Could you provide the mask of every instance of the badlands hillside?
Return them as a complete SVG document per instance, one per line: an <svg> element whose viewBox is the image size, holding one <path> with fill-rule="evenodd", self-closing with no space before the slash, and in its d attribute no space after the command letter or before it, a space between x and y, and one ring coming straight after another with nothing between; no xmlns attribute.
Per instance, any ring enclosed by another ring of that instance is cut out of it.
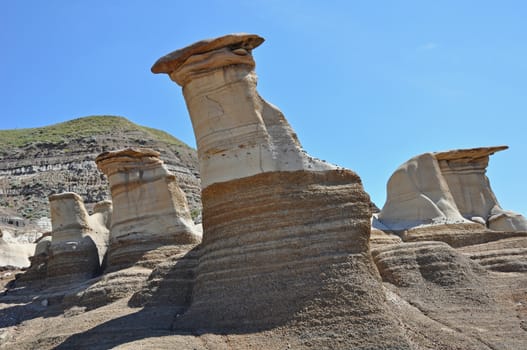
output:
<svg viewBox="0 0 527 350"><path fill-rule="evenodd" d="M204 40L163 56L152 66L152 73L168 75L182 90L194 128L200 174L202 225L192 218L198 192L189 191L191 170L174 169L159 143L135 145L112 144L79 158L104 175L109 182L77 188L74 180L48 197L51 232L38 240L29 266L5 287L0 300L0 349L402 349L486 350L527 348L527 219L519 213L502 208L485 173L493 154L508 147L496 146L418 154L400 166L387 181L387 202L375 214L359 174L308 155L281 111L258 95L253 51L265 40L255 34L233 34ZM190 156L195 153L181 145L172 154ZM0 246L6 252L16 244L3 241ZM35 165L35 157L23 161L27 169ZM110 195L100 196L105 185ZM23 200L13 194L13 204ZM72 156L71 162L77 164L79 157Z"/></svg>
<svg viewBox="0 0 527 350"><path fill-rule="evenodd" d="M97 202L109 197L108 183L104 175L97 170L94 160L96 156L104 151L128 147L149 147L161 151L161 157L169 169L177 174L193 208L199 208L199 170L195 151L171 135L163 131L137 125L122 117L110 116L91 116L43 127L27 129L0 130L0 208L9 208L27 223L35 223L44 218L49 218L48 195L72 190L81 195L89 209Z"/></svg>

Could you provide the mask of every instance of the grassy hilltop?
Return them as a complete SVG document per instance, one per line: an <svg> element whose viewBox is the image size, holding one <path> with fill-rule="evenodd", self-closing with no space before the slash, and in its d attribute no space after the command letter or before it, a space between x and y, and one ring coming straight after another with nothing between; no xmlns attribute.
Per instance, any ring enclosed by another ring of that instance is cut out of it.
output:
<svg viewBox="0 0 527 350"><path fill-rule="evenodd" d="M33 143L59 144L69 139L87 137L111 133L118 134L116 133L142 132L146 133L154 139L171 145L188 147L187 145L171 135L163 131L135 124L123 117L115 116L91 116L76 119L44 127L4 130L0 130L0 151L7 151L14 148L20 148Z"/></svg>

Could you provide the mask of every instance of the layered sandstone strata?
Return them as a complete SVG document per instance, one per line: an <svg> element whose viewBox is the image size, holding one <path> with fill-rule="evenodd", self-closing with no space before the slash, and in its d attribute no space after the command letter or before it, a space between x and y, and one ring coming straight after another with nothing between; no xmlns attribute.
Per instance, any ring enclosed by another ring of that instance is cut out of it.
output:
<svg viewBox="0 0 527 350"><path fill-rule="evenodd" d="M87 279L92 277L99 272L100 264L100 257L94 237L101 235L107 235L109 231L105 228L92 228L89 215L84 206L82 198L78 195L72 192L67 192L49 196L52 226L51 241L49 248L49 259L47 265L47 277L52 279L56 278L65 279Z"/></svg>
<svg viewBox="0 0 527 350"><path fill-rule="evenodd" d="M176 319L175 329L198 329L243 331L289 325L311 346L339 347L338 343L345 339L347 346L362 344L396 344L402 349L408 346L396 321L384 308L384 295L373 264L368 254L371 210L369 197L364 191L359 177L353 171L341 169L309 156L302 148L295 134L279 110L261 98L256 91L255 65L251 51L264 40L256 35L235 34L200 42L161 58L152 68L153 73L168 73L171 79L182 86L197 141L202 181L203 225L204 233L189 310Z"/></svg>
<svg viewBox="0 0 527 350"><path fill-rule="evenodd" d="M526 272L525 255L512 257L513 253L517 254L527 244L525 238L501 240L486 244L472 246L458 250L443 242L426 241L379 246L372 249L372 254L387 289L388 298L393 309L399 316L416 349L524 349L527 339L525 328L527 316L525 304L526 275L518 272ZM491 260L492 253L506 253L505 246L509 246L510 256L496 256ZM514 272L514 274L494 272L490 274L487 270ZM486 250L500 247L497 252Z"/></svg>
<svg viewBox="0 0 527 350"><path fill-rule="evenodd" d="M503 210L500 206L491 188L486 172L490 155L507 148L507 146L497 146L423 154L411 159L399 167L391 177L387 186L387 200L378 218L381 223L393 230L402 230L422 225L437 224L469 224L478 223L484 225L492 230L505 231L527 231L527 220L519 214Z"/></svg>
<svg viewBox="0 0 527 350"><path fill-rule="evenodd" d="M138 263L151 267L171 255L171 250L181 251L181 246L187 245L191 246L199 243L201 237L192 220L184 193L179 187L175 176L168 171L159 157L160 153L150 149L135 148L102 153L96 159L97 167L107 175L110 184L113 206L113 212L111 220L111 231L108 255L108 267L110 271L115 270Z"/></svg>

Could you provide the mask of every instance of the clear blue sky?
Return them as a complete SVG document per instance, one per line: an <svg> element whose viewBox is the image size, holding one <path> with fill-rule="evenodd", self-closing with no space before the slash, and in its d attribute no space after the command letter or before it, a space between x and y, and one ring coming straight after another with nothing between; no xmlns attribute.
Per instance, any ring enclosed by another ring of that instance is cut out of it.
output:
<svg viewBox="0 0 527 350"><path fill-rule="evenodd" d="M357 171L378 207L384 205L386 181L399 165L417 154L459 148L507 144L511 149L492 156L488 171L492 186L504 208L527 214L526 158L527 146L527 1L318 1L300 0L176 1L90 0L0 1L0 129L43 126L83 116L105 114L124 116L137 123L166 130L194 147L194 137L180 88L163 75L152 75L149 68L160 56L198 40L234 32L256 33L266 38L266 42L254 51L261 95L282 110L298 134L305 149L312 155Z"/></svg>

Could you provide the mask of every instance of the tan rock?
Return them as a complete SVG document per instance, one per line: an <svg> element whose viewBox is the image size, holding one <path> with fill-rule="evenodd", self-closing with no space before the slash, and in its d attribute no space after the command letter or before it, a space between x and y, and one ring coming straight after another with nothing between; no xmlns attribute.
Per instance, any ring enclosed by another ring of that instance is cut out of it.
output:
<svg viewBox="0 0 527 350"><path fill-rule="evenodd" d="M49 196L52 226L51 243L49 250L49 258L47 266L47 277L54 279L87 279L92 277L99 271L100 265L100 259L96 244L90 235L93 231L89 223L89 216L84 206L82 198L78 195L72 192L67 192Z"/></svg>
<svg viewBox="0 0 527 350"><path fill-rule="evenodd" d="M176 177L168 171L159 157L159 153L149 149L138 149L134 148L102 153L96 159L97 167L108 176L113 202L113 211L111 221L111 231L108 256L108 268L113 271L139 262L153 266L158 262L165 259L170 250L166 247L161 251L156 249L165 246L173 246L178 252L183 244L192 246L200 242L200 236L192 221L184 194L177 184Z"/></svg>
<svg viewBox="0 0 527 350"><path fill-rule="evenodd" d="M445 243L429 241L378 246L372 249L372 255L385 285L390 303L410 336L416 349L522 349L527 341L525 329L526 314L524 304L526 300L525 291L526 282L525 273L518 273L527 271L525 251L527 240L523 238L513 238L465 248L460 251ZM513 274L497 273L490 273L486 270L517 272ZM503 249L508 245L511 249Z"/></svg>
<svg viewBox="0 0 527 350"><path fill-rule="evenodd" d="M239 34L231 34L216 38L202 40L184 48L173 52L160 58L153 66L151 70L154 73L165 73L170 74L180 68L187 59L194 55L197 55L224 48L234 46L233 51L240 52L236 50L245 50L249 51L263 43L264 38L253 34L237 33Z"/></svg>
<svg viewBox="0 0 527 350"><path fill-rule="evenodd" d="M466 255L472 260L477 262L488 270L504 272L513 272L517 273L522 272L527 272L527 233L514 237L503 237L501 239L463 247L460 251Z"/></svg>
<svg viewBox="0 0 527 350"><path fill-rule="evenodd" d="M437 160L443 176L446 181L460 214L467 219L471 219L474 217L482 218L487 221L490 211L498 202L490 186L488 178L485 175L489 160L489 156L496 152L509 148L506 146L501 146L497 147L492 147L469 149L435 153L434 155Z"/></svg>
<svg viewBox="0 0 527 350"><path fill-rule="evenodd" d="M402 230L406 228L427 224L446 224L468 222L458 211L454 198L442 173L438 163L433 154L427 153L411 159L399 167L389 179L387 187L387 199L385 204L378 216L379 221L386 226L393 230Z"/></svg>
<svg viewBox="0 0 527 350"><path fill-rule="evenodd" d="M347 170L299 171L270 171L208 185L203 191L205 241L188 252L181 244L178 251L167 245L145 252L159 258L161 249L165 249L167 259L153 269L138 265L105 274L94 279L64 288L10 289L0 297L0 349L19 349L287 349L523 349L527 343L527 232L505 232L488 230L484 216L473 216L471 222L411 227L399 233L404 243L388 233L374 229L369 241L371 205L357 175ZM456 158L463 150L435 162L428 157L422 158L430 164L424 169L447 169L452 174L441 178L439 185L412 170L412 179L401 181L408 186L417 183L428 199L430 211L443 220L454 205L458 215L475 215L490 202L487 197L468 204L481 182L481 150L467 152L478 169L457 174L461 168L471 168ZM497 224L513 225L518 216L492 207L488 221ZM468 195L452 193L455 179L470 180ZM134 194L136 187L125 181L123 192ZM373 216L373 223L383 230L390 230ZM244 48L233 47L232 52L243 53ZM438 238L448 243L430 242ZM196 46L208 46L214 40ZM441 193L446 187L451 195ZM233 37L225 39L231 46ZM103 214L97 220L106 221Z"/></svg>
<svg viewBox="0 0 527 350"><path fill-rule="evenodd" d="M30 260L31 264L24 274L18 278L17 284L40 282L44 281L48 277L55 279L88 279L102 270L108 248L109 234L109 229L111 221L112 205L111 201L106 200L95 204L93 214L89 215L80 196L71 192L51 196L49 200L52 217L52 232L48 232L38 239ZM93 261L93 256L97 257L97 262ZM51 262L51 271L47 268Z"/></svg>
<svg viewBox="0 0 527 350"><path fill-rule="evenodd" d="M493 230L500 231L518 231L527 232L527 219L522 215L518 213L512 211L508 211L503 209L497 203L491 210L488 219L488 227Z"/></svg>
<svg viewBox="0 0 527 350"><path fill-rule="evenodd" d="M113 208L112 202L110 200L107 200L96 203L93 209L93 214L89 216L88 221L92 232L89 233L97 247L99 257L99 261L102 267L104 258L107 252L109 244L109 239Z"/></svg>
<svg viewBox="0 0 527 350"><path fill-rule="evenodd" d="M11 241L5 237L4 238L4 234L0 229L0 266L5 267L19 268L30 267L30 258L33 254L35 249L35 244L29 243L24 243ZM6 232L5 235L9 235Z"/></svg>
<svg viewBox="0 0 527 350"><path fill-rule="evenodd" d="M34 253L36 255L45 254L49 254L49 248L51 244L51 231L45 233L38 239L36 243L36 247Z"/></svg>
<svg viewBox="0 0 527 350"><path fill-rule="evenodd" d="M371 211L370 199L363 189L360 179L354 172L336 167L311 157L303 151L295 134L279 110L261 98L256 91L256 78L251 50L264 40L256 36L239 34L218 38L195 44L164 57L154 65L153 72L167 72L173 80L182 86L197 141L202 181L203 225L204 233L188 310L175 320L174 329L244 331L282 326L295 330L295 337L308 337L313 348L339 348L344 340L349 348L363 344L379 345L374 339L382 333L384 343L404 347L408 345L395 319L383 309L384 297L374 266L368 255ZM344 316L360 312L361 318Z"/></svg>
<svg viewBox="0 0 527 350"><path fill-rule="evenodd" d="M51 232L45 232L35 243L35 247L32 254L29 258L30 266L25 270L23 274L19 274L16 279L16 286L28 286L29 284L33 287L42 287L47 276L47 266L50 254L51 238Z"/></svg>
<svg viewBox="0 0 527 350"><path fill-rule="evenodd" d="M194 129L198 150L202 189L214 183L226 181L271 171L324 170L334 169L337 167L311 157L303 151L297 137L280 111L260 97L256 90L257 77L254 71L255 64L250 51L263 42L263 38L249 34L233 34L218 38L202 41L163 57L151 68L154 73L168 73L172 80L183 86L183 91Z"/></svg>
<svg viewBox="0 0 527 350"><path fill-rule="evenodd" d="M379 221L393 230L402 230L422 225L433 224L456 224L473 222L485 225L492 230L507 231L527 231L527 220L519 214L503 210L500 206L491 188L486 172L490 155L507 148L507 146L496 146L424 154L411 159L396 170L389 180L387 188L387 201L378 217Z"/></svg>

